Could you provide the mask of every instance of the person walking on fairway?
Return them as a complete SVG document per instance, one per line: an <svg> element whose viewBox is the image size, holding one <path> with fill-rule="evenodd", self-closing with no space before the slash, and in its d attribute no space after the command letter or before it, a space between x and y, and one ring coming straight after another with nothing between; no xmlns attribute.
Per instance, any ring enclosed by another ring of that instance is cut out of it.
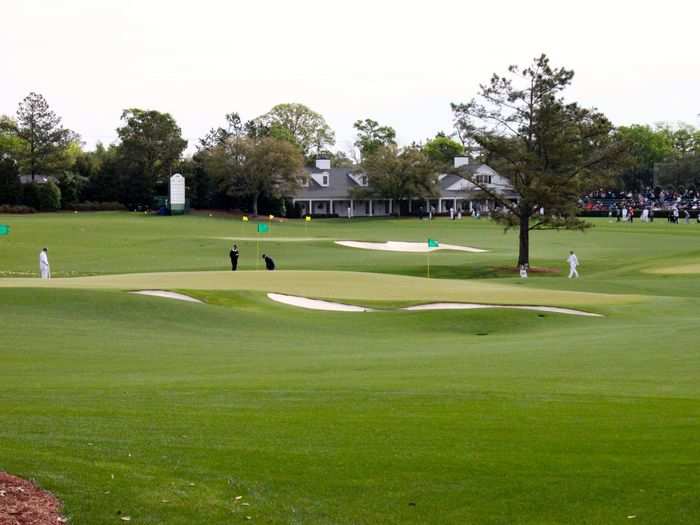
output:
<svg viewBox="0 0 700 525"><path fill-rule="evenodd" d="M579 274L577 270L579 263L578 259L574 252L575 251L570 251L570 255L568 256L567 261L569 264L570 271L568 277L571 278L575 277L578 278Z"/></svg>
<svg viewBox="0 0 700 525"><path fill-rule="evenodd" d="M270 271L275 270L275 264L272 258L266 255L267 254L262 254L262 259L265 261L266 269Z"/></svg>
<svg viewBox="0 0 700 525"><path fill-rule="evenodd" d="M51 279L49 260L48 262L48 250L45 246L39 254L39 263L41 279Z"/></svg>
<svg viewBox="0 0 700 525"><path fill-rule="evenodd" d="M236 244L234 244L229 253L232 269L232 271L236 271L237 269L238 260L239 256L239 251Z"/></svg>

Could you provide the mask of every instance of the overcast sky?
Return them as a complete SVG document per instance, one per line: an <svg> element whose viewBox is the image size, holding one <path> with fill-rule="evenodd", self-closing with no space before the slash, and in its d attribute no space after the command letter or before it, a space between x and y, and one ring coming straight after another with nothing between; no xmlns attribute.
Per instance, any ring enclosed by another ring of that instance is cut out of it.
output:
<svg viewBox="0 0 700 525"><path fill-rule="evenodd" d="M112 142L122 109L136 107L171 112L191 145L209 128L221 124L225 113L237 110L244 119L256 117L280 102L301 102L322 114L336 133L338 149L348 149L354 138L353 121L369 117L396 128L401 143L423 140L441 130L451 132L450 102L468 101L494 71L503 72L509 63L523 64L545 51L555 64L576 70L570 98L602 110L617 124L683 121L700 126L700 77L699 2L688 0L622 0L552 1L492 0L476 2L464 0L402 1L380 0L248 0L0 0L0 113L15 115L18 102L32 90L43 94L68 127L78 132L90 149L96 141Z"/></svg>

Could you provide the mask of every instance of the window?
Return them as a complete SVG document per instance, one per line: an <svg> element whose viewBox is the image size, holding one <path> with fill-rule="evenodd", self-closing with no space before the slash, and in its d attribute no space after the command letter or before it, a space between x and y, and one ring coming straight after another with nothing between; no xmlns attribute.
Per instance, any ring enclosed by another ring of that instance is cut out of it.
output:
<svg viewBox="0 0 700 525"><path fill-rule="evenodd" d="M322 186L327 187L329 184L329 176L326 174L324 174L322 178Z"/></svg>
<svg viewBox="0 0 700 525"><path fill-rule="evenodd" d="M360 179L360 185L365 187L368 186L368 176L366 175L362 175Z"/></svg>
<svg viewBox="0 0 700 525"><path fill-rule="evenodd" d="M476 175L474 180L478 183L483 184L491 184L492 180L492 176L490 175Z"/></svg>

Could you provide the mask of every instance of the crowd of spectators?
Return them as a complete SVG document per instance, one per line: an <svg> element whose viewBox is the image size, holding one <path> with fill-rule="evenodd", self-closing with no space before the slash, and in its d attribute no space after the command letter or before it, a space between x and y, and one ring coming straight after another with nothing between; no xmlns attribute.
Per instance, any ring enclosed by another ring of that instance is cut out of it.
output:
<svg viewBox="0 0 700 525"><path fill-rule="evenodd" d="M679 191L664 190L657 188L648 188L640 192L627 192L616 190L600 190L591 192L581 197L579 204L583 210L588 211L606 212L614 216L621 209L631 209L639 213L646 209L652 212L665 211L672 215L674 210L680 211L682 216L687 211L697 215L700 211L700 193L694 189Z"/></svg>

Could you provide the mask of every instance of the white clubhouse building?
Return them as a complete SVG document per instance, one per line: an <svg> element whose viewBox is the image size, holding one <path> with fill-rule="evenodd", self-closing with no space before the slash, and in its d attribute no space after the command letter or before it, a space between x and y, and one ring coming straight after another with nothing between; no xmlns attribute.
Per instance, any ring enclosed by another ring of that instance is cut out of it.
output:
<svg viewBox="0 0 700 525"><path fill-rule="evenodd" d="M354 189L368 187L368 176L357 172L351 167L332 168L329 160L317 160L315 167L307 170L307 176L292 202L302 215L310 214L316 216L386 216L394 214L396 206L400 206L401 215L416 213L422 207L427 213L429 205L436 213L449 213L450 208L456 211L470 212L476 209L485 212L494 208L494 201L482 190L459 175L445 174L439 176L440 193L439 198L396 202L390 199L356 199L352 197ZM476 163L465 157L456 157L453 165L466 171L469 175L495 193L502 194L516 202L518 198L506 179L485 164Z"/></svg>

